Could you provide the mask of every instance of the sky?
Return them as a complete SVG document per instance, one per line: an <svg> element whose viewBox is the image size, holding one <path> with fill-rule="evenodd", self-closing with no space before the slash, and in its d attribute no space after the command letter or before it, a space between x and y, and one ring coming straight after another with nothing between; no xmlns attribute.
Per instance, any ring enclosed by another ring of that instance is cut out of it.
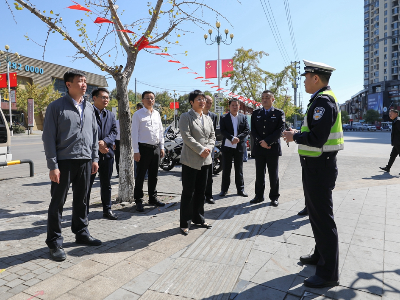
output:
<svg viewBox="0 0 400 300"><path fill-rule="evenodd" d="M271 72L279 72L291 61L301 61L301 71L304 67L302 59L325 63L336 68L330 80L330 85L338 99L339 103L343 103L363 88L363 1L327 0L286 0L289 4L296 51L293 46L285 10L284 0L204 0L203 2L223 15L219 16L213 11L207 9L195 13L197 17L211 24L197 26L191 22L181 23L180 31L172 34L171 41L179 41L178 45L172 46L162 41L156 44L162 48L169 46L168 53L174 54L173 58L180 61L191 69L204 76L205 61L217 59L217 45L206 45L203 36L211 27L216 33L215 22L220 21L222 31L226 28L235 35L230 45L220 45L220 59L231 59L236 49L240 48L266 51L269 55L261 59L260 67ZM162 57L142 51L139 54L128 88L134 90L136 77L138 93L146 90L175 92L182 94L195 89L205 90L210 88L194 79L195 75L187 74L187 70L179 70L177 64L169 63ZM43 48L35 43L43 44L46 38L47 26L27 10L17 11L12 8L16 23L4 0L0 4L3 28L0 32L0 50L8 43L14 53L42 60ZM74 61L72 57L76 52L73 46L56 33L50 35L46 48L45 61L107 76L108 87L115 88L115 82L107 73L102 71L87 59ZM87 25L89 36L97 34L98 26L81 11L65 9L74 3L69 0L29 0L41 11L46 10L46 15L50 16L48 12L60 13L72 36L77 37L78 33L74 24L75 20L82 18ZM137 20L149 17L147 0L117 0L118 12L125 11L121 17L123 24L131 24ZM125 65L126 59L119 48L118 57L114 51L107 62L111 64ZM263 8L271 8L276 26L271 26L264 12ZM309 95L304 92L303 78L299 87L304 107L308 103ZM277 46L272 28L278 29L281 42ZM115 44L114 38L108 38L105 47L112 48ZM159 30L165 28L167 23L166 19L160 19ZM128 29L138 32L138 26ZM287 94L294 94L291 86ZM284 60L281 53L287 53ZM8 0L11 6L15 1ZM84 5L82 0L75 1ZM225 87L225 80L220 86Z"/></svg>

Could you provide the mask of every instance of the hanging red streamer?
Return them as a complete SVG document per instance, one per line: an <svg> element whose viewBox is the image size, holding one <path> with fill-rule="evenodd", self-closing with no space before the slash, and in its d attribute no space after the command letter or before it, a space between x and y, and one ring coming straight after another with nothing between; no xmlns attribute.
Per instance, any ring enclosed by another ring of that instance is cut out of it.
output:
<svg viewBox="0 0 400 300"><path fill-rule="evenodd" d="M170 56L170 54L166 53L154 53L157 55Z"/></svg>
<svg viewBox="0 0 400 300"><path fill-rule="evenodd" d="M150 44L149 43L149 42L147 38L143 36L135 43L134 47L137 47L139 52L141 50Z"/></svg>
<svg viewBox="0 0 400 300"><path fill-rule="evenodd" d="M197 77L194 79L200 79L205 77Z"/></svg>
<svg viewBox="0 0 400 300"><path fill-rule="evenodd" d="M121 30L116 30L122 32L123 32L135 34L133 33L135 32L125 29Z"/></svg>
<svg viewBox="0 0 400 300"><path fill-rule="evenodd" d="M95 23L113 23L113 22L107 19L99 17L98 16L94 22Z"/></svg>
<svg viewBox="0 0 400 300"><path fill-rule="evenodd" d="M177 70L185 69L189 69L189 67L182 67Z"/></svg>
<svg viewBox="0 0 400 300"><path fill-rule="evenodd" d="M178 63L182 63L179 61L170 60L167 62Z"/></svg>
<svg viewBox="0 0 400 300"><path fill-rule="evenodd" d="M77 10L80 10L89 12L92 10L86 9L88 8L82 6L76 2L72 1L73 2L77 4L75 5L73 5L66 8Z"/></svg>
<svg viewBox="0 0 400 300"><path fill-rule="evenodd" d="M148 45L143 48L151 48L156 49L160 49L160 47L155 45Z"/></svg>

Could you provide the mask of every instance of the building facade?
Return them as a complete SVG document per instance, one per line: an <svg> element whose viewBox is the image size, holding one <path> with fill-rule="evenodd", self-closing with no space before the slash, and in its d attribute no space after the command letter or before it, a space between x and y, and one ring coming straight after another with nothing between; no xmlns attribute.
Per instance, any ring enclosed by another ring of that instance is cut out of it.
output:
<svg viewBox="0 0 400 300"><path fill-rule="evenodd" d="M386 121L388 118L388 112L391 107L400 108L400 52L399 45L400 37L399 0L364 0L364 90L352 97L347 106L353 108L347 111L349 114L353 114L360 119L359 115L369 109L376 109L381 115L382 119Z"/></svg>
<svg viewBox="0 0 400 300"><path fill-rule="evenodd" d="M64 73L73 68L51 63L24 56L21 56L19 60L10 62L10 72L16 72L18 85L23 88L29 83L32 84L38 84L42 86L48 85L54 82L54 88L64 95L67 91L63 78ZM91 92L98 87L108 87L105 76L92 73L81 70L86 72L87 86L86 94L90 100L91 98ZM6 117L9 118L9 102L2 99L1 102L1 108ZM6 63L0 63L0 74L8 72ZM12 103L12 112L13 116L20 116L15 103ZM37 124L38 129L41 129L41 124ZM35 117L35 121L39 122L39 120Z"/></svg>

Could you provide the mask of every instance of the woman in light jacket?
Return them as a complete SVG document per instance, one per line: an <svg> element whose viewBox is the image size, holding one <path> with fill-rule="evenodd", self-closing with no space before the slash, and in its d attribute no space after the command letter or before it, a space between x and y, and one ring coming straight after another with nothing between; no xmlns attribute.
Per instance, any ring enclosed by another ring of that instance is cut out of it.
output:
<svg viewBox="0 0 400 300"><path fill-rule="evenodd" d="M212 120L209 116L203 115L202 111L205 105L206 97L200 90L195 90L189 94L189 102L193 108L190 111L182 114L180 118L179 125L180 132L184 143L181 154L182 174L182 183L183 189L181 198L180 221L180 227L183 234L187 235L192 222L200 227L211 228L211 224L205 222L204 213L204 205L206 184L207 182L208 170L212 165L211 153L214 147L215 141L215 134Z"/></svg>

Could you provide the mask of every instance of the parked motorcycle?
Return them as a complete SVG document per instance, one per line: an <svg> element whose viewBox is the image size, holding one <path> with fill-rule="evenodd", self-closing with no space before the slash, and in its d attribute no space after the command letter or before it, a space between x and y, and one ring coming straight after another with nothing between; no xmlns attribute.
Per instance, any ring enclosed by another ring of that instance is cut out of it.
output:
<svg viewBox="0 0 400 300"><path fill-rule="evenodd" d="M222 155L221 149L222 145L222 142L220 141L216 141L214 149L213 169L213 174L215 175L221 172L222 170L222 161L221 163Z"/></svg>
<svg viewBox="0 0 400 300"><path fill-rule="evenodd" d="M180 160L183 143L183 139L180 137L179 132L175 132L173 128L170 125L166 130L164 134L165 141L164 144L165 156L161 159L160 164L160 168L166 171L171 170Z"/></svg>

